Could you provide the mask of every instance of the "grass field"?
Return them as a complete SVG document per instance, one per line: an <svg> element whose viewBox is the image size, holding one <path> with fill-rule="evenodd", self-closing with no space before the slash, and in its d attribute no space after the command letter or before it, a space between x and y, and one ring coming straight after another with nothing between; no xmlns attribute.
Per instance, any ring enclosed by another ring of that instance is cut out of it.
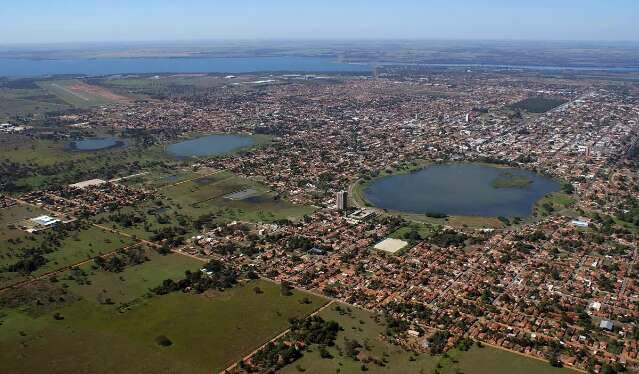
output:
<svg viewBox="0 0 639 374"><path fill-rule="evenodd" d="M421 224L416 222L412 222L394 231L390 236L391 238L402 239L409 239L405 236L415 230L422 238L426 238L430 236L433 232L433 228L431 225Z"/></svg>
<svg viewBox="0 0 639 374"><path fill-rule="evenodd" d="M36 85L29 85L28 88L10 88L0 87L0 121L7 121L16 116L28 116L41 117L44 113L59 111L71 108L66 102L51 94Z"/></svg>
<svg viewBox="0 0 639 374"><path fill-rule="evenodd" d="M91 227L75 231L65 239L55 251L43 255L48 261L30 275L37 276L63 268L83 261L101 254L108 253L135 243L132 239L91 226ZM13 243L3 242L0 248L0 268L18 261L23 248L33 247L43 240L42 233L36 233L32 235L24 235L22 241ZM0 286L7 286L28 279L27 275L11 272L0 272ZM29 241L29 237L34 238Z"/></svg>
<svg viewBox="0 0 639 374"><path fill-rule="evenodd" d="M306 373L354 373L363 372L362 365L366 366L366 373L404 373L408 374L433 373L436 369L443 374L455 374L459 373L472 374L534 374L572 373L568 369L555 369L547 363L489 347L480 348L476 346L465 352L455 349L449 352L447 357L413 353L379 339L385 330L383 318L378 321L368 312L351 307L349 313L338 312L333 305L321 312L320 316L326 320L335 320L345 329L337 335L336 347L327 347L333 358L329 359L321 358L317 346L311 346L301 359L280 371L285 374L300 373L300 368ZM340 355L337 346L343 347L345 338L358 341L363 347L365 355L385 362L383 367L372 362L366 363ZM347 310L346 305L341 305L342 310Z"/></svg>
<svg viewBox="0 0 639 374"><path fill-rule="evenodd" d="M306 373L338 373L353 373L362 372L361 367L363 363L344 356L340 356L337 346L343 347L345 338L351 340L355 339L363 346L369 346L363 350L367 356L387 361L384 367L379 366L372 363L366 365L369 373L419 373L421 369L430 374L437 364L437 358L425 354L415 355L403 349L380 340L380 336L385 330L385 323L377 322L372 314L362 310L354 308L347 314L342 314L333 306L320 312L320 316L326 320L333 320L338 322L344 330L337 335L336 346L327 348L333 357L332 359L324 359L320 357L317 347L311 347L311 352L305 352L303 357L292 365L283 369L282 373L289 374L298 373L298 367L304 369ZM341 308L346 309L346 305L340 305ZM415 360L410 360L411 356Z"/></svg>
<svg viewBox="0 0 639 374"><path fill-rule="evenodd" d="M571 209L575 202L574 197L565 193L557 192L548 195L539 200L536 204L534 209L536 216L544 217L557 213L571 217L577 216L577 213Z"/></svg>
<svg viewBox="0 0 639 374"><path fill-rule="evenodd" d="M559 98L533 97L530 97L508 106L513 109L519 109L524 110L531 113L543 113L555 108L567 102L567 100Z"/></svg>
<svg viewBox="0 0 639 374"><path fill-rule="evenodd" d="M221 216L229 220L264 221L271 221L279 219L291 218L295 219L312 212L311 208L294 205L278 198L263 185L244 178L239 177L227 172L221 172L214 175L168 187L162 190L163 194L170 198L172 202L181 206L183 213L193 217L203 214L219 211ZM260 195L244 200L232 200L224 197L233 193L254 188Z"/></svg>
<svg viewBox="0 0 639 374"><path fill-rule="evenodd" d="M313 212L312 208L304 206L299 206L278 198L263 185L245 178L239 177L229 172L222 171L193 180L187 180L167 185L158 190L166 197L154 202L150 201L144 202L133 207L127 207L120 209L120 213L143 218L142 222L125 227L118 223L110 220L111 214L103 214L97 217L96 221L111 228L117 229L140 238L151 239L156 231L169 227L181 226L187 230L187 235L192 235L198 231L190 224L202 215L213 214L213 222L223 224L231 221L270 222L281 219L297 220L305 215ZM259 195L243 200L233 200L227 197L231 194L253 188ZM162 205L157 205L160 201Z"/></svg>
<svg viewBox="0 0 639 374"><path fill-rule="evenodd" d="M19 163L33 163L39 165L51 165L60 162L76 160L88 157L92 153L84 152L70 152L65 149L67 142L63 141L21 139L8 145L6 142L0 150L0 160L7 160Z"/></svg>
<svg viewBox="0 0 639 374"><path fill-rule="evenodd" d="M49 80L36 83L42 88L63 101L77 108L85 108L100 105L110 104L129 101L127 97L115 94L104 88L99 86L90 85L79 80L71 79L73 80Z"/></svg>
<svg viewBox="0 0 639 374"><path fill-rule="evenodd" d="M255 281L212 296L194 295L178 293L155 297L124 313L119 313L102 308L87 300L75 302L58 311L64 320L56 320L49 314L34 318L11 311L5 314L0 329L0 371L14 373L34 373L38 372L57 373L206 373L217 372L231 364L287 327L289 317L303 317L324 304L326 300L295 291L293 296L281 296L278 285L264 281ZM174 343L168 347L159 346L155 340L160 334L167 337ZM309 305L299 301L306 296L312 301ZM258 294L252 290L258 286L264 293Z"/></svg>
<svg viewBox="0 0 639 374"><path fill-rule="evenodd" d="M54 166L58 172L53 175L35 175L22 178L17 178L14 182L19 185L26 185L36 188L41 188L47 185L56 183L65 184L93 178L110 179L138 173L142 171L153 171L159 160L171 162L164 153L162 145L143 148L131 144L127 147L89 152L74 152L65 148L70 141L35 140L17 138L0 143L0 160L4 161L35 165L43 167Z"/></svg>
<svg viewBox="0 0 639 374"><path fill-rule="evenodd" d="M80 267L86 274L91 284L81 284L73 280L66 279L71 273L59 277L68 288L71 293L86 300L102 304L109 298L115 307L138 301L149 294L151 288L157 287L165 279L170 278L176 280L182 278L186 270L196 271L202 266L202 262L192 258L175 254L159 255L155 250L146 250L149 261L139 265L127 267L123 272L116 273L92 269L92 263Z"/></svg>

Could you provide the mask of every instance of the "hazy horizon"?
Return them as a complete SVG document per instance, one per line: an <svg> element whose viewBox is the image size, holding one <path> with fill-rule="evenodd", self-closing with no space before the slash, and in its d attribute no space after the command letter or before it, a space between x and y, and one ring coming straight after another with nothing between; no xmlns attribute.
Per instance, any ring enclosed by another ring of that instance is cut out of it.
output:
<svg viewBox="0 0 639 374"><path fill-rule="evenodd" d="M501 41L518 42L529 41L548 42L559 41L613 43L639 41L639 30L636 26L635 14L639 14L639 3L627 0L597 1L566 0L560 3L548 0L525 3L497 0L422 1L402 0L392 2L355 0L346 3L330 0L316 3L282 0L265 3L255 0L225 1L213 3L199 0L191 1L187 4L165 0L111 1L88 0L78 3L66 0L53 3L42 0L26 0L4 6L3 22L0 26L0 45L31 45L99 43L129 43L251 41L342 41L375 40Z"/></svg>

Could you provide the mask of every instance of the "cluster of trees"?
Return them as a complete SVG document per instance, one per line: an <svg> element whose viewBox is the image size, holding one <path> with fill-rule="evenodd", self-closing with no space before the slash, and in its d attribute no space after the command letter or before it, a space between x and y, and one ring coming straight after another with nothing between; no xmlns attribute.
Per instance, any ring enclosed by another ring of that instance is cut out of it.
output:
<svg viewBox="0 0 639 374"><path fill-rule="evenodd" d="M296 341L304 342L306 345L317 344L329 346L333 346L338 333L341 328L337 322L333 321L326 321L322 318L318 316L312 316L305 319L301 319L293 318L289 320L290 326L290 336Z"/></svg>
<svg viewBox="0 0 639 374"><path fill-rule="evenodd" d="M180 290L192 290L198 293L202 293L210 289L218 289L222 290L233 286L237 283L238 273L233 269L226 266L223 262L216 260L212 260L200 271L192 272L188 270L185 273L185 278L176 282L171 279L164 280L161 285L151 290L156 294L163 295Z"/></svg>
<svg viewBox="0 0 639 374"><path fill-rule="evenodd" d="M463 246L468 238L466 234L452 230L448 229L442 230L436 232L428 239L429 243L442 247L457 246L455 247Z"/></svg>
<svg viewBox="0 0 639 374"><path fill-rule="evenodd" d="M387 312L395 313L404 315L408 317L425 321L429 320L432 314L432 310L425 305L420 303L412 303L392 301L385 305Z"/></svg>
<svg viewBox="0 0 639 374"><path fill-rule="evenodd" d="M136 248L128 251L120 250L117 254L112 256L107 259L100 257L95 258L94 263L95 267L105 271L118 273L124 270L128 266L133 266L141 264L149 260L143 248Z"/></svg>
<svg viewBox="0 0 639 374"><path fill-rule="evenodd" d="M299 249L306 252L307 251L311 249L314 245L312 241L306 237L302 236L293 236L288 239L287 244L287 248L292 249Z"/></svg>
<svg viewBox="0 0 639 374"><path fill-rule="evenodd" d="M131 227L140 223L144 222L144 218L132 212L130 213L123 213L119 212L114 214L109 215L109 220L118 224L123 227Z"/></svg>
<svg viewBox="0 0 639 374"><path fill-rule="evenodd" d="M446 331L436 331L428 340L430 345L429 347L432 354L440 354L445 350L447 342L450 336L450 333Z"/></svg>
<svg viewBox="0 0 639 374"><path fill-rule="evenodd" d="M171 246L175 246L180 245L184 243L184 235L188 232L186 228L178 226L171 226L165 227L159 229L152 235L151 240L154 241L164 241L167 245Z"/></svg>
<svg viewBox="0 0 639 374"><path fill-rule="evenodd" d="M48 230L38 234L40 240L36 240L37 244L33 247L23 248L20 249L20 259L15 263L5 266L3 271L8 272L17 272L23 274L29 274L37 270L48 262L45 255L56 251L62 246L62 242L71 235L71 233L81 229L87 224L83 222L75 222L68 224L60 224Z"/></svg>
<svg viewBox="0 0 639 374"><path fill-rule="evenodd" d="M290 326L290 331L289 336L286 340L294 342L302 342L307 346L314 344L320 345L320 352L323 358L331 358L330 353L326 350L325 346L334 346L337 335L341 328L337 322L333 321L326 321L317 315L303 319L293 318L289 320ZM256 353L252 358L253 363L263 369L277 370L294 362L303 356L303 352L294 344L286 343L282 341L272 342ZM241 361L240 368L245 364Z"/></svg>

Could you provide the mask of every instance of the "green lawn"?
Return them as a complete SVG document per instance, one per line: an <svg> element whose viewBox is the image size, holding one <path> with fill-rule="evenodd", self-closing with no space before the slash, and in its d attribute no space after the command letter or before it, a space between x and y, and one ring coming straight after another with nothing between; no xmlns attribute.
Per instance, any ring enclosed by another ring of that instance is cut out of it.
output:
<svg viewBox="0 0 639 374"><path fill-rule="evenodd" d="M59 162L77 160L88 156L92 153L86 152L72 152L65 150L66 141L40 140L27 140L4 146L0 150L0 160L8 160L19 163L33 163L39 165L51 165Z"/></svg>
<svg viewBox="0 0 639 374"><path fill-rule="evenodd" d="M59 277L65 284L69 286L68 291L86 300L98 303L103 303L110 298L116 307L124 303L130 303L147 295L150 289L158 286L163 280L170 278L175 280L183 278L185 270L197 271L202 266L202 262L192 258L175 254L163 256L152 250L146 250L149 261L136 266L130 266L120 273L116 273L93 269L93 263L81 267L87 274L90 284L80 284L73 280L66 280L69 274Z"/></svg>
<svg viewBox="0 0 639 374"><path fill-rule="evenodd" d="M413 231L416 231L422 238L426 238L430 236L433 232L433 228L432 226L415 222L410 223L401 227L392 233L391 233L390 237L398 239L403 239L401 240L407 239L406 235L407 235Z"/></svg>
<svg viewBox="0 0 639 374"><path fill-rule="evenodd" d="M46 113L65 110L71 107L64 101L35 85L29 85L24 88L0 88L0 121L7 121L16 116L30 116L39 117Z"/></svg>
<svg viewBox="0 0 639 374"><path fill-rule="evenodd" d="M110 252L120 248L128 246L134 243L132 239L91 226L87 228L75 231L68 236L55 251L48 253L44 256L48 261L30 275L37 276L69 266L99 255ZM0 267L14 263L20 258L21 249L33 247L43 239L41 232L30 235L34 240L23 239L20 243L13 244L5 242L0 249ZM7 286L28 279L30 276L11 272L0 272L0 286Z"/></svg>
<svg viewBox="0 0 639 374"><path fill-rule="evenodd" d="M295 291L293 296L281 296L278 285L264 281L255 281L211 297L178 293L155 297L122 314L102 308L87 300L76 302L58 310L64 320L55 320L50 313L34 319L12 311L1 318L4 322L0 326L0 371L14 373L153 373L212 373L223 369L286 328L289 316L303 317L324 304L326 300ZM168 347L162 347L156 343L156 338L162 334L174 343ZM312 304L299 303L304 296L312 299ZM258 295L252 289L257 286L264 292Z"/></svg>
<svg viewBox="0 0 639 374"><path fill-rule="evenodd" d="M544 197L537 202L534 208L536 217L537 216L545 217L554 214L560 214L568 216L576 216L577 214L571 208L575 202L574 196L564 193L558 192L549 194Z"/></svg>
<svg viewBox="0 0 639 374"><path fill-rule="evenodd" d="M458 363L451 366L456 369L460 369L462 373L473 374L507 374L511 373L524 374L565 374L574 373L572 370L555 368L548 363L490 347L485 347L479 348L476 346L466 352L459 353Z"/></svg>
<svg viewBox="0 0 639 374"><path fill-rule="evenodd" d="M179 205L183 213L195 218L203 214L216 212L227 220L264 221L271 221L289 218L296 219L313 212L312 208L294 205L284 200L278 198L263 185L245 178L239 177L227 172L222 172L215 175L165 188L161 191L175 204ZM232 200L225 198L226 195L248 189L255 189L260 195L253 198L244 200Z"/></svg>

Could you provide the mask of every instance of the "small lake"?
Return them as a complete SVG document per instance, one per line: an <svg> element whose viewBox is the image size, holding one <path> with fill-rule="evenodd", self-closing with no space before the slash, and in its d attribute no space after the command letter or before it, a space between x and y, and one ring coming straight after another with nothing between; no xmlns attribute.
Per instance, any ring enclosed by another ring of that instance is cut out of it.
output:
<svg viewBox="0 0 639 374"><path fill-rule="evenodd" d="M529 217L532 213L534 204L548 193L556 192L561 189L560 183L550 178L523 169L494 167L486 165L459 163L432 165L419 171L408 174L383 177L372 182L364 191L364 198L375 207L410 213L442 213L450 215L496 217ZM503 180L504 176L511 178L523 178L529 181L526 185L517 187L495 187L496 181Z"/></svg>
<svg viewBox="0 0 639 374"><path fill-rule="evenodd" d="M182 158L215 156L225 154L236 150L254 145L255 143L254 139L248 136L234 135L209 135L169 145L166 149L167 153L175 157Z"/></svg>
<svg viewBox="0 0 639 374"><path fill-rule="evenodd" d="M83 139L77 140L69 144L69 149L73 151L94 151L123 147L126 143L124 140L115 138L85 138Z"/></svg>

